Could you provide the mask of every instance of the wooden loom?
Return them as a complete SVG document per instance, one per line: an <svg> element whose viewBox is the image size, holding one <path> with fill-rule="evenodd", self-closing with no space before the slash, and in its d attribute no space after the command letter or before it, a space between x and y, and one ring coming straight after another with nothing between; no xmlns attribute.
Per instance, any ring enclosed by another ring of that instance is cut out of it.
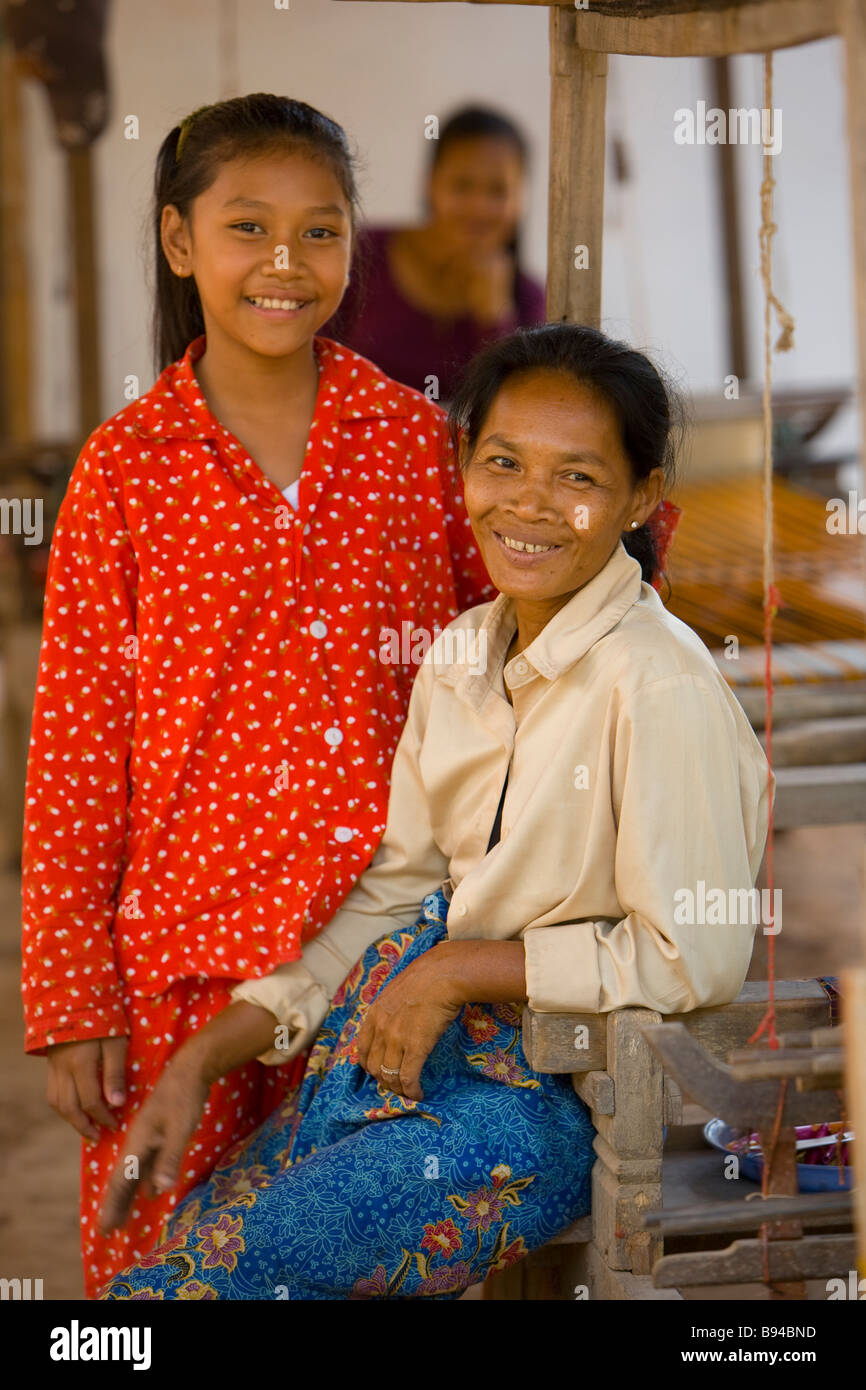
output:
<svg viewBox="0 0 866 1390"><path fill-rule="evenodd" d="M771 1296L803 1298L806 1278L833 1274L854 1256L853 1241L803 1235L803 1222L814 1221L816 1204L830 1225L850 1211L850 1200L806 1202L797 1197L792 1125L806 1112L799 1091L816 1089L814 1059L805 1055L826 1040L821 1010L787 1040L790 1044L777 1066L759 1074L755 1062L716 1063L696 1044L688 1027L705 1027L704 1049L731 1045L730 1023L741 1003L688 1016L674 1028L648 1010L618 1010L604 1018L581 1016L599 1056L575 1073L575 1016L525 1013L524 1042L530 1065L548 1071L571 1071L599 1131L593 1172L593 1214L565 1237L577 1251L569 1271L591 1279L602 1298L651 1297L651 1270L660 1288L761 1278L782 1281ZM850 172L854 221L859 401L866 400L866 0L592 0L591 7L549 5L551 78L547 319L600 324L607 54L714 58L755 51L758 54L840 34L845 44ZM774 1221L764 1218L760 1241L741 1242L704 1264L687 1254L673 1270L653 1229L707 1232L739 1230L745 1218L703 1208L653 1217L651 1209L661 1205L661 1116L675 1124L682 1092L761 1132L770 1161L764 1196L778 1196ZM781 522L779 583L786 612L779 627L788 638L785 658L790 682L805 675L814 687L830 674L834 698L817 712L836 711L836 687L844 686L843 702L863 710L866 664L863 660L863 601L838 605L820 592L825 574L849 563L849 577L863 576L862 546L855 535L846 551L836 543L828 550L823 505L788 495L777 480L773 498ZM719 528L694 529L690 544L686 504L699 515L733 507L739 525L735 561L742 568L744 526L759 513L760 493L743 491L738 508L729 484L683 499L684 519L671 555L682 567L679 598L699 628L709 616L722 640L733 628L747 644L761 631L762 610L752 591L759 575L746 556L746 573L740 586L731 586L731 570L702 536L719 537ZM840 801L838 767L808 767L804 796L789 797L776 824L810 824L810 805L823 797L824 821L866 819L866 760L855 765ZM866 1140L866 968L848 970L844 979L849 1119ZM861 1273L866 1273L866 1141L854 1145ZM814 1109L837 1115L841 1092L841 1048L828 1070ZM533 1255L521 1277L523 1292L538 1286L539 1259ZM724 565L724 589L714 582L707 593L706 562ZM588 266L577 269L572 248L584 245L589 251ZM735 607L718 617L722 598L734 590ZM778 793L804 792L795 775ZM543 0L473 0L473 3L543 3ZM807 643L819 642L810 665Z"/></svg>

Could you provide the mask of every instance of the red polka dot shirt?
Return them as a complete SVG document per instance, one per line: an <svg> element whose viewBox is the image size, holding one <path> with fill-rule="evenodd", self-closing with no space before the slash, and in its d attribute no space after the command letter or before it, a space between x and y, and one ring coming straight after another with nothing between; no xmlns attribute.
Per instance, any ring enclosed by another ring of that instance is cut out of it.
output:
<svg viewBox="0 0 866 1390"><path fill-rule="evenodd" d="M458 471L441 409L345 347L320 336L313 342L321 376L295 510L239 443L210 413L192 370L205 345L199 338L145 395L94 431L76 464L53 535L28 769L23 860L26 1049L127 1032L124 996L154 996L182 978L255 977L299 956L301 943L326 925L373 856L384 830L391 765L418 660L407 648L420 630L435 636L458 612L494 595L463 509Z"/></svg>

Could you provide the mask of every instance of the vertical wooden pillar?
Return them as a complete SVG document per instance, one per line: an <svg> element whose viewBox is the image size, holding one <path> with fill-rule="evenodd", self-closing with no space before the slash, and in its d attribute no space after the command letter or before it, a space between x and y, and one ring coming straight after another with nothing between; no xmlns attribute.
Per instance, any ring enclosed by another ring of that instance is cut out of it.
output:
<svg viewBox="0 0 866 1390"><path fill-rule="evenodd" d="M550 57L551 93L548 249L547 312L548 321L566 320L599 326L601 314L602 246L605 156L605 118L607 55L584 51L576 46L575 10L553 5L550 9ZM578 269L574 261L585 254L575 249L586 247L587 267Z"/></svg>
<svg viewBox="0 0 866 1390"><path fill-rule="evenodd" d="M23 148L23 128L19 77L11 44L0 41L0 439L7 443L26 443L32 439L32 414L30 388L31 366L31 330L28 288L26 166Z"/></svg>
<svg viewBox="0 0 866 1390"><path fill-rule="evenodd" d="M607 1072L613 1077L615 1113L611 1116L593 1116L598 1132L593 1145L598 1158L592 1172L592 1207L593 1243L611 1269L631 1271L634 1275L649 1275L663 1248L659 1234L641 1230L641 1216L662 1206L663 1080L662 1066L642 1035L641 1027L661 1022L661 1014L651 1010L631 1008L614 1011L607 1016Z"/></svg>
<svg viewBox="0 0 866 1390"><path fill-rule="evenodd" d="M96 270L95 232L92 147L87 146L66 151L72 241L77 365L78 371L79 429L83 439L101 422L100 397L100 340Z"/></svg>

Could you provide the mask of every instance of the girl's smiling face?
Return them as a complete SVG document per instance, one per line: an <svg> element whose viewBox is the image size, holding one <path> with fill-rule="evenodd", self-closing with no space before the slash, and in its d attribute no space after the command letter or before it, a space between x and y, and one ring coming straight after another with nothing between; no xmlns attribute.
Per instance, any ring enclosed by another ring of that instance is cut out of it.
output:
<svg viewBox="0 0 866 1390"><path fill-rule="evenodd" d="M239 344L260 355L282 358L304 345L333 314L342 298L349 272L352 238L351 211L337 179L326 163L315 161L302 153L272 152L258 156L232 159L222 164L213 183L193 201L189 217L184 220L173 205L162 210L162 239L164 251L175 273L193 275L201 301L209 351L220 341Z"/></svg>
<svg viewBox="0 0 866 1390"><path fill-rule="evenodd" d="M499 591L518 600L551 601L555 610L602 569L633 520L642 525L661 499L665 477L660 467L636 483L623 448L615 412L604 398L569 374L544 368L524 371L509 377L496 395L473 448L463 452L465 502L473 530L492 581Z"/></svg>

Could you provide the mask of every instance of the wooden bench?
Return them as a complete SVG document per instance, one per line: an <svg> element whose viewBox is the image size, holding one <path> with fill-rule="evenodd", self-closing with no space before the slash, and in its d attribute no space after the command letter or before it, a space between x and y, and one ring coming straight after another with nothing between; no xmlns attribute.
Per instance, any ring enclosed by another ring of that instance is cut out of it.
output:
<svg viewBox="0 0 866 1390"><path fill-rule="evenodd" d="M649 1009L627 1008L604 1015L523 1013L523 1046L531 1068L546 1073L571 1074L575 1090L588 1105L596 1131L591 1214L519 1264L487 1279L483 1291L484 1299L562 1299L586 1296L595 1299L680 1299L677 1290L654 1288L650 1272L663 1252L660 1234L642 1229L643 1214L662 1208L663 1160L663 1126L675 1127L683 1122L684 1098L678 1086L668 1077L641 1032L646 1025L678 1022L714 1057L722 1059L733 1049L745 1047L766 1012L767 984L750 981L733 1003L665 1017ZM825 1027L831 1022L829 996L815 979L776 982L777 1030L786 1033Z"/></svg>

